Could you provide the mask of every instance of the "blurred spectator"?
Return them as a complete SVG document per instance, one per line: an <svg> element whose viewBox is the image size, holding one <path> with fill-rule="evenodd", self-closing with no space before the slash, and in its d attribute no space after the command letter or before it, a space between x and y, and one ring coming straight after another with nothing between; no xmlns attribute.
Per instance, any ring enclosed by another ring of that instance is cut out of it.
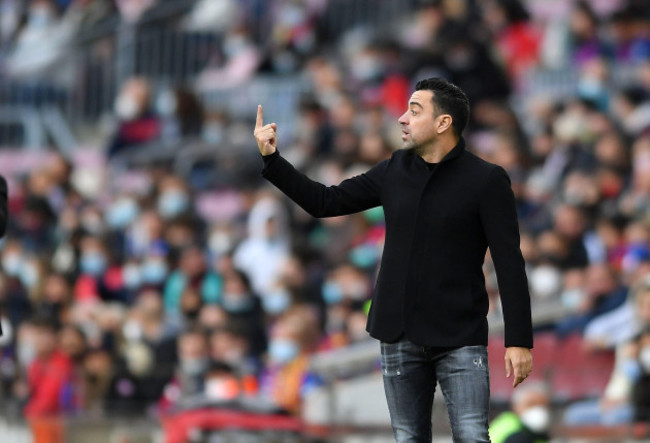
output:
<svg viewBox="0 0 650 443"><path fill-rule="evenodd" d="M635 359L635 348L628 341L616 347L616 363L609 381L605 390L600 398L583 400L572 404L565 410L563 420L568 425L584 425L593 424L609 426L614 426L630 422L633 417L633 409L631 401L632 387L639 375L638 365Z"/></svg>
<svg viewBox="0 0 650 443"><path fill-rule="evenodd" d="M239 26L233 28L228 31L224 38L222 48L222 56L220 62L217 66L207 68L202 72L197 80L197 89L204 91L232 88L243 84L251 78L259 66L260 60L259 50L253 42L248 31L245 26Z"/></svg>
<svg viewBox="0 0 650 443"><path fill-rule="evenodd" d="M34 329L34 359L29 366L28 370L27 381L29 392L29 398L24 409L25 416L31 418L49 416L72 409L74 401L66 391L70 390L73 379L73 368L70 356L65 354L59 347L57 337L57 330L53 323L48 320L39 318L31 322Z"/></svg>
<svg viewBox="0 0 650 443"><path fill-rule="evenodd" d="M191 397L199 394L204 391L204 376L209 367L208 348L207 338L203 331L199 329L188 329L181 334L178 339L178 366L172 379L169 384L165 387L163 400L172 404L181 403Z"/></svg>
<svg viewBox="0 0 650 443"><path fill-rule="evenodd" d="M201 104L193 93L189 90L185 88L169 88L160 92L156 99L155 106L156 111L161 120L161 128L160 132L161 142L166 143L173 141L177 141L185 137L200 135L202 130L203 114L203 109Z"/></svg>
<svg viewBox="0 0 650 443"><path fill-rule="evenodd" d="M549 435L551 420L551 412L550 407L551 399L548 388L544 383L529 381L513 394L511 400L512 412L505 412L496 417L489 426L490 440L495 443L533 443L550 441Z"/></svg>
<svg viewBox="0 0 650 443"><path fill-rule="evenodd" d="M115 114L119 120L118 125L107 149L107 156L111 158L125 150L153 141L158 137L160 130L160 121L152 112L150 106L150 86L145 78L131 78L123 84L115 101Z"/></svg>
<svg viewBox="0 0 650 443"><path fill-rule="evenodd" d="M250 282L246 274L237 270L224 275L223 292L220 304L232 320L239 323L246 328L250 342L248 351L250 351L253 355L258 356L266 350L266 330L264 320L264 314L259 296L253 293Z"/></svg>
<svg viewBox="0 0 650 443"><path fill-rule="evenodd" d="M579 303L578 312L560 321L557 327L557 332L562 336L575 332L582 333L587 324L592 320L622 305L625 301L627 294L627 289L618 283L615 272L608 265L602 264L594 264L587 269L584 287L584 297Z"/></svg>
<svg viewBox="0 0 650 443"><path fill-rule="evenodd" d="M645 329L650 326L650 282L647 274L641 283L631 290L624 305L608 313L601 315L587 324L584 332L586 344L593 349L604 349L613 348L631 339Z"/></svg>
<svg viewBox="0 0 650 443"><path fill-rule="evenodd" d="M285 314L277 321L272 329L268 351L268 365L261 377L260 387L262 395L269 399L275 404L293 414L299 413L302 398L311 389L321 384L318 378L308 370L309 354L314 351L318 339L319 333L315 314L313 310L305 306L296 306Z"/></svg>
<svg viewBox="0 0 650 443"><path fill-rule="evenodd" d="M182 250L179 261L179 267L169 275L164 290L164 302L167 313L171 315L183 314L185 321L197 319L202 303L216 303L222 298L223 284L222 277L207 268L204 252L197 246L189 246Z"/></svg>
<svg viewBox="0 0 650 443"><path fill-rule="evenodd" d="M278 277L280 269L289 254L289 248L290 234L286 211L275 199L264 197L257 201L251 209L248 218L248 236L237 246L233 258L235 266L245 272L250 277L252 289L264 299ZM261 262L265 266L260 266Z"/></svg>

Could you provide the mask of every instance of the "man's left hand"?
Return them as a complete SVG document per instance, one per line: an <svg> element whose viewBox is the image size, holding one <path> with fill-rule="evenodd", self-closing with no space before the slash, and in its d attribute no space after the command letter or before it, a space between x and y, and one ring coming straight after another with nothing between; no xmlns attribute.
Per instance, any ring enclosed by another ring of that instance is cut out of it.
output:
<svg viewBox="0 0 650 443"><path fill-rule="evenodd" d="M529 375L532 370L532 356L530 349L522 347L507 347L505 354L505 366L507 378L514 372L513 388L522 382Z"/></svg>

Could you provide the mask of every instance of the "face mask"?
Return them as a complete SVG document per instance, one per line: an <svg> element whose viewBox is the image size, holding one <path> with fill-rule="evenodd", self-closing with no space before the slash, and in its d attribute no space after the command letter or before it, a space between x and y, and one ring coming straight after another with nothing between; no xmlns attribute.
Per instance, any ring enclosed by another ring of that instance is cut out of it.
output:
<svg viewBox="0 0 650 443"><path fill-rule="evenodd" d="M262 300L263 310L264 308L265 312L271 315L277 315L287 310L291 303L291 298L288 291L285 289L278 289L267 294Z"/></svg>
<svg viewBox="0 0 650 443"><path fill-rule="evenodd" d="M350 261L356 266L363 268L368 268L374 265L378 257L376 246L368 244L364 244L353 248L350 252Z"/></svg>
<svg viewBox="0 0 650 443"><path fill-rule="evenodd" d="M222 125L218 124L208 124L203 127L202 133L202 137L204 141L212 145L216 145L222 142L224 138L224 131Z"/></svg>
<svg viewBox="0 0 650 443"><path fill-rule="evenodd" d="M36 286L39 280L39 272L37 268L31 263L27 263L26 265L22 267L19 277L22 283L26 288L30 289Z"/></svg>
<svg viewBox="0 0 650 443"><path fill-rule="evenodd" d="M289 363L299 355L300 351L298 344L295 341L287 339L273 339L269 346L269 357L274 363L283 364Z"/></svg>
<svg viewBox="0 0 650 443"><path fill-rule="evenodd" d="M226 39L223 45L223 50L225 54L228 58L232 58L237 56L244 50L246 49L246 41L245 37L241 36L231 36Z"/></svg>
<svg viewBox="0 0 650 443"><path fill-rule="evenodd" d="M550 413L547 407L541 406L536 406L526 410L520 417L523 424L528 428L534 432L538 433L542 433L549 429L548 428L550 423Z"/></svg>
<svg viewBox="0 0 650 443"><path fill-rule="evenodd" d="M114 229L120 229L125 227L131 223L138 216L139 210L138 205L132 199L123 199L114 203L109 209L106 215L106 220L109 226Z"/></svg>
<svg viewBox="0 0 650 443"><path fill-rule="evenodd" d="M195 358L191 359L180 360L180 368L183 373L187 375L194 376L200 375L206 367L206 363L205 359L199 358Z"/></svg>
<svg viewBox="0 0 650 443"><path fill-rule="evenodd" d="M650 373L650 346L647 346L643 347L639 355L639 361L643 370L645 374Z"/></svg>
<svg viewBox="0 0 650 443"><path fill-rule="evenodd" d="M170 219L184 212L189 207L189 200L187 196L183 191L177 190L169 190L162 193L159 198L157 205L158 211L163 218Z"/></svg>
<svg viewBox="0 0 650 443"><path fill-rule="evenodd" d="M535 268L532 272L530 277L531 291L536 296L542 298L547 298L557 293L561 289L562 281L562 275L556 268L546 265L542 265Z"/></svg>
<svg viewBox="0 0 650 443"><path fill-rule="evenodd" d="M2 265L5 273L10 276L17 277L20 273L22 266L22 259L20 254L14 253L9 253L4 256L2 260Z"/></svg>
<svg viewBox="0 0 650 443"><path fill-rule="evenodd" d="M156 260L149 260L145 261L141 268L141 277L143 282L149 284L158 284L162 283L165 279L167 275L167 267L164 261L155 259Z"/></svg>
<svg viewBox="0 0 650 443"><path fill-rule="evenodd" d="M136 100L131 96L127 94L121 94L117 99L115 103L115 107L114 111L119 118L124 121L130 121L136 118L138 114L138 104Z"/></svg>
<svg viewBox="0 0 650 443"><path fill-rule="evenodd" d="M561 296L561 300L564 306L570 311L575 311L584 299L584 292L579 288L567 290L562 292Z"/></svg>
<svg viewBox="0 0 650 443"><path fill-rule="evenodd" d="M164 117L168 117L173 116L176 111L177 107L177 100L175 94L171 91L167 90L159 95L156 101L156 110L158 114Z"/></svg>
<svg viewBox="0 0 650 443"><path fill-rule="evenodd" d="M354 62L351 68L353 74L359 81L369 81L377 79L383 74L383 63L379 58L371 56L363 56Z"/></svg>
<svg viewBox="0 0 650 443"><path fill-rule="evenodd" d="M143 335L142 328L138 322L134 320L128 320L124 325L122 329L122 333L127 341L137 341L141 339Z"/></svg>
<svg viewBox="0 0 650 443"><path fill-rule="evenodd" d="M17 355L19 361L23 367L27 367L33 362L36 357L36 350L35 346L31 343L25 342L19 342L17 349Z"/></svg>
<svg viewBox="0 0 650 443"><path fill-rule="evenodd" d="M217 231L209 236L208 246L211 252L216 255L220 255L227 251L231 248L232 244L232 240L231 236L224 232Z"/></svg>
<svg viewBox="0 0 650 443"><path fill-rule="evenodd" d="M638 362L632 359L626 359L621 362L620 367L621 372L630 380L635 380L639 377L641 373L641 369Z"/></svg>
<svg viewBox="0 0 650 443"><path fill-rule="evenodd" d="M102 221L99 217L91 216L93 217L86 217L81 223L83 228L88 232L94 235L99 235L103 232L104 228Z"/></svg>
<svg viewBox="0 0 650 443"><path fill-rule="evenodd" d="M91 275L97 277L101 275L105 270L107 265L105 257L100 253L86 253L82 255L80 262L80 268L82 273Z"/></svg>
<svg viewBox="0 0 650 443"><path fill-rule="evenodd" d="M222 304L225 310L229 312L234 314L247 312L251 311L254 305L254 299L248 294L239 294L223 293Z"/></svg>
<svg viewBox="0 0 650 443"><path fill-rule="evenodd" d="M332 281L328 281L323 284L322 290L322 295L325 302L329 305L336 304L340 302L343 298L343 294L341 288L339 284Z"/></svg>
<svg viewBox="0 0 650 443"><path fill-rule="evenodd" d="M29 13L28 24L29 22L29 27L36 28L43 28L49 26L53 21L53 15L48 8L33 8Z"/></svg>
<svg viewBox="0 0 650 443"><path fill-rule="evenodd" d="M139 265L131 264L125 265L122 269L122 278L124 285L127 289L134 289L140 286L142 281L140 269Z"/></svg>

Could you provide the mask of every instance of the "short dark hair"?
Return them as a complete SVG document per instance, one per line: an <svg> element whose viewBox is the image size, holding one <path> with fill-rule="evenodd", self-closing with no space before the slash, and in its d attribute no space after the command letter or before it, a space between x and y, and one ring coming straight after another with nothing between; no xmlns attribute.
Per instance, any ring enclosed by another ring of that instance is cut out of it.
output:
<svg viewBox="0 0 650 443"><path fill-rule="evenodd" d="M418 81L415 87L416 91L423 90L431 90L433 93L433 100L434 107L437 112L434 116L440 115L440 113L446 113L452 116L452 127L456 136L460 137L468 122L470 109L469 105L469 101L465 93L457 86L442 78L437 77L433 77Z"/></svg>

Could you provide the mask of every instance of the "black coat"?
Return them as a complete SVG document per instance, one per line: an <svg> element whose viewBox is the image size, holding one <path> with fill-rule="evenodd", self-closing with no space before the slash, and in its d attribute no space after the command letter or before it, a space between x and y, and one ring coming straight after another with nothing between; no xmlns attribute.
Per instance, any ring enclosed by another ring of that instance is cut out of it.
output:
<svg viewBox="0 0 650 443"><path fill-rule="evenodd" d="M385 342L396 341L403 331L411 341L419 345L446 347L474 345L487 345L488 329L487 319L488 299L482 267L488 245L495 265L505 321L505 346L533 347L529 291L522 254L514 196L508 175L502 167L485 161L465 149L465 143L462 137L459 142L431 171L423 158L410 149L401 149L366 172L329 187L314 181L298 171L277 152L263 157L264 165L261 174L314 217L340 216L382 205L385 213L386 235L381 265L375 288L367 326L370 335Z"/></svg>
<svg viewBox="0 0 650 443"><path fill-rule="evenodd" d="M8 221L8 192L7 183L4 177L0 176L0 238L4 236L6 232ZM0 337L2 334L2 328L0 324Z"/></svg>

